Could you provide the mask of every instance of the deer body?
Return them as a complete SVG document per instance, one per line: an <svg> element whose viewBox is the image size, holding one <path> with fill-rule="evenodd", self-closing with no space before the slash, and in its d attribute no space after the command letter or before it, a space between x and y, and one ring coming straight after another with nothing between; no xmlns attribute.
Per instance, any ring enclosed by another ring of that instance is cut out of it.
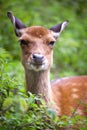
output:
<svg viewBox="0 0 87 130"><path fill-rule="evenodd" d="M58 111L59 113L57 114L62 115L71 115L71 112L74 113L73 109L76 110L77 113L81 115L87 115L87 110L86 112L87 108L87 76L76 76L72 77L62 78L58 80L58 79L54 82L52 84L53 99L56 104L57 107L58 105Z"/></svg>
<svg viewBox="0 0 87 130"><path fill-rule="evenodd" d="M22 63L24 67L25 71L26 85L26 89L27 93L29 91L33 93L33 94L40 95L40 93L48 105L50 103L48 102L53 102L52 106L50 106L56 110L58 115L71 115L72 113L72 108L77 109L78 114L85 115L87 115L86 111L87 107L87 105L82 105L81 102L85 102L83 103L87 104L87 76L80 76L70 77L58 79L52 82L50 82L50 68L53 62L53 50L54 42L56 41L60 34L67 25L68 23L68 21L64 21L64 22L55 26L50 29L47 29L43 27L39 26L26 27L20 20L15 18L10 11L9 13L8 11L8 16L11 20L12 24L13 24L14 28L16 34L19 38L20 43L22 52Z"/></svg>

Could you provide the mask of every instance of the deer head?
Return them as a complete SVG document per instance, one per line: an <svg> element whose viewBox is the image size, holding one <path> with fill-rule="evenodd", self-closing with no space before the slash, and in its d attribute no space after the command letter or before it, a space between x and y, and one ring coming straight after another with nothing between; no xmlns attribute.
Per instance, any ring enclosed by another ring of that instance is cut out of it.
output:
<svg viewBox="0 0 87 130"><path fill-rule="evenodd" d="M68 21L65 21L49 29L39 26L26 27L19 19L15 18L11 12L8 12L7 14L10 19L12 23L16 34L19 38L19 40L22 50L22 62L25 68L27 68L29 70L39 71L48 70L50 67L52 63L53 51L52 52L54 44L59 36L60 34L68 24Z"/></svg>

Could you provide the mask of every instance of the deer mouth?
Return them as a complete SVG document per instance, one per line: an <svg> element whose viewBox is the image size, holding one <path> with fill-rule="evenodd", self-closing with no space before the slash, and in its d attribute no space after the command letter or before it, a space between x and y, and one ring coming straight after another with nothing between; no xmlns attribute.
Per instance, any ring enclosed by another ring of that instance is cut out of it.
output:
<svg viewBox="0 0 87 130"><path fill-rule="evenodd" d="M33 62L30 64L33 64L35 66L40 66L44 64L45 63L37 62Z"/></svg>
<svg viewBox="0 0 87 130"><path fill-rule="evenodd" d="M47 61L45 61L41 63L37 62L39 63L35 62L27 62L27 67L29 70L33 70L37 72L39 71L46 70L48 68L48 64Z"/></svg>
<svg viewBox="0 0 87 130"><path fill-rule="evenodd" d="M46 68L46 64L44 62L42 63L37 62L39 63L34 62L36 63L32 63L31 66L34 71L39 71L47 69Z"/></svg>

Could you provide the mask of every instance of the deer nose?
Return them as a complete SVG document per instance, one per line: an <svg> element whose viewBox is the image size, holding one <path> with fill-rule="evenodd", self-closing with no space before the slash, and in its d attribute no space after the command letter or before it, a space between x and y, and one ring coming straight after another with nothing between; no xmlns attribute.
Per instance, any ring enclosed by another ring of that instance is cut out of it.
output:
<svg viewBox="0 0 87 130"><path fill-rule="evenodd" d="M34 63L38 64L42 64L44 59L44 56L41 54L36 53L32 55Z"/></svg>

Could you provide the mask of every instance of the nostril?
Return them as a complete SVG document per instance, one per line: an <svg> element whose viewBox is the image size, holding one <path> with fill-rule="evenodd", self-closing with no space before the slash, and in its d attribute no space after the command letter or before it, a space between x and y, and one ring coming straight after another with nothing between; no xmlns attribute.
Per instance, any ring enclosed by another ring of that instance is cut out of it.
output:
<svg viewBox="0 0 87 130"><path fill-rule="evenodd" d="M36 57L35 53L34 55L33 53L33 59L37 58Z"/></svg>

